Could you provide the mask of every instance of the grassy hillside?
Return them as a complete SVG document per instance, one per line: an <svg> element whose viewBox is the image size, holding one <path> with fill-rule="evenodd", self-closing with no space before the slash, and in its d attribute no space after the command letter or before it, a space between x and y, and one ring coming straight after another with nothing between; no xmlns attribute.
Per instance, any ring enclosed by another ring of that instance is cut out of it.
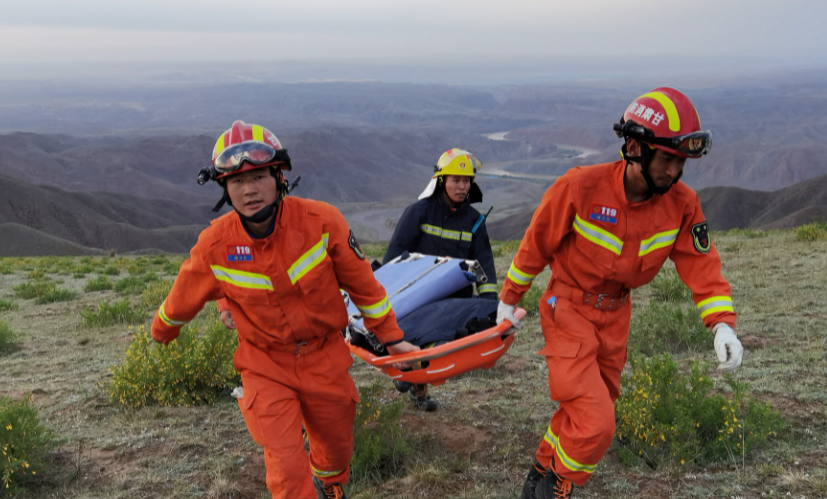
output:
<svg viewBox="0 0 827 499"><path fill-rule="evenodd" d="M236 404L227 393L214 405L195 407L147 407L125 410L109 400L103 386L111 377L110 368L122 361L134 331L129 325L84 326L80 312L105 300L113 303L126 297L146 324L151 318L150 308L141 306L141 290L160 280L171 279L181 257L91 258L0 259L0 321L7 322L18 338L16 348L0 353L0 394L18 398L30 391L42 419L62 440L58 451L50 456L51 468L38 475L22 498L251 498L267 498L262 454L249 437ZM709 467L689 466L652 470L641 460L627 459L618 443L610 449L590 484L576 492L579 498L700 497L827 497L827 299L827 240L801 241L792 230L762 232L740 231L712 234L724 261L724 273L731 283L746 358L735 379L751 383L753 395L779 410L790 426L766 447ZM406 406L401 422L409 443L402 470L379 484L362 478L349 489L353 498L516 498L533 454L556 404L549 401L544 358L536 355L543 343L536 314L531 313L512 348L493 369L468 374L431 390L442 406L436 413L421 414ZM666 274L659 287L648 286L634 291L633 341L640 338L650 310L649 302L664 293L682 294ZM49 278L56 287L77 293L73 300L41 304L19 297L13 287ZM359 386L380 385L379 401L387 403L400 399L387 380L367 365L356 360L351 372ZM500 282L516 249L515 242L495 245ZM683 369L693 360L715 361L711 345L676 355ZM105 272L117 290L84 291L85 286ZM381 246L365 245L369 255L382 255ZM549 278L547 271L536 279L540 286ZM709 375L720 382L722 377L711 371Z"/></svg>

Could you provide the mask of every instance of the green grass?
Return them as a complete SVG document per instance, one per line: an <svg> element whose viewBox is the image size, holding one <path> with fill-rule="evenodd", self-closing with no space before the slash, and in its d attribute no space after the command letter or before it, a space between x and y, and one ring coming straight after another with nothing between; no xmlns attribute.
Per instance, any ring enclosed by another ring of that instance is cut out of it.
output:
<svg viewBox="0 0 827 499"><path fill-rule="evenodd" d="M119 280L114 283L113 288L116 292L129 295L140 295L146 286L146 282L138 276L129 276Z"/></svg>
<svg viewBox="0 0 827 499"><path fill-rule="evenodd" d="M827 240L827 222L815 222L795 228L795 233L798 240L807 241L812 241Z"/></svg>
<svg viewBox="0 0 827 499"><path fill-rule="evenodd" d="M99 276L94 279L88 281L84 286L83 290L86 292L103 291L112 289L113 285L109 278L105 276Z"/></svg>
<svg viewBox="0 0 827 499"><path fill-rule="evenodd" d="M112 276L116 276L120 274L120 269L114 266L106 266L101 273L104 275Z"/></svg>
<svg viewBox="0 0 827 499"><path fill-rule="evenodd" d="M88 307L80 313L82 324L87 327L93 327L108 326L118 324L139 324L148 319L148 314L142 309L133 307L127 297L122 300L112 304L107 300L102 301L96 308Z"/></svg>
<svg viewBox="0 0 827 499"><path fill-rule="evenodd" d="M134 335L124 324L84 328L76 310L89 306L96 311L100 296L90 292L68 307L38 307L14 297L22 310L2 316L26 347L0 359L0 379L12 380L14 392L45 391L34 398L43 422L63 439L60 453L46 457L55 464L36 487L20 495L18 499L136 499L148 497L267 497L262 450L251 441L236 401L223 391L211 406L122 408L110 400L104 387L111 378L109 369L122 361ZM713 465L687 464L679 472L663 469L655 471L614 443L590 482L575 492L577 498L635 499L641 497L788 497L827 497L827 387L827 299L827 282L819 277L827 274L827 240L799 241L794 230L774 230L755 237L738 233L716 233L712 238L722 255L724 276L732 283L734 306L739 315L737 331L748 351L733 379L751 384L749 395L781 412L790 425L777 439ZM346 492L355 499L487 498L502 499L518 497L533 454L557 405L549 400L546 362L537 352L545 345L537 314L530 314L509 350L492 369L471 372L430 390L441 409L428 415L418 412L375 369L356 358L350 372L360 389L378 384L375 402L383 406L405 401L398 424L409 449L402 457L402 466L379 472L379 481L355 475ZM674 355L680 375L687 375L696 361L712 364L706 375L716 384L709 393L728 397L733 393L715 367L717 363L711 346L698 346ZM665 302L670 293L647 286L633 291L633 317L639 321L656 307L683 306L688 319L694 314L688 298ZM0 279L0 298L11 300L12 287L25 282L25 272L44 267L37 259L3 259L15 274ZM502 283L516 249L516 244L496 256L498 283ZM123 271L138 258L118 256L107 263ZM206 328L212 312L202 312L191 325ZM535 285L544 290L549 271L537 277ZM67 279L66 288L79 289L82 283ZM168 256L177 269L183 256ZM149 258L147 272L160 270ZM151 317L148 311L140 324L147 325Z"/></svg>
<svg viewBox="0 0 827 499"><path fill-rule="evenodd" d="M17 343L17 336L6 322L0 321L0 355L7 353L16 349Z"/></svg>
<svg viewBox="0 0 827 499"><path fill-rule="evenodd" d="M19 309L17 303L10 301L0 299L0 312L11 311Z"/></svg>
<svg viewBox="0 0 827 499"><path fill-rule="evenodd" d="M705 328L694 306L652 301L640 314L636 314L632 320L629 341L629 348L648 356L658 355L664 353L676 354L690 352L706 352L711 350L713 346L713 334Z"/></svg>

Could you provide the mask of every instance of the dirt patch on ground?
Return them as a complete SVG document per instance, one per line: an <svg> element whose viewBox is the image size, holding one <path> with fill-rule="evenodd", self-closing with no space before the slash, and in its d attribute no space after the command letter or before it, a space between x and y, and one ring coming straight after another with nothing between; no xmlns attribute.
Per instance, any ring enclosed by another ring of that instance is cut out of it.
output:
<svg viewBox="0 0 827 499"><path fill-rule="evenodd" d="M30 392L22 390L14 390L0 391L0 397L8 397L16 401L20 401L26 398L27 394L31 392L32 399L35 401L48 398L50 395L47 391L37 388Z"/></svg>
<svg viewBox="0 0 827 499"><path fill-rule="evenodd" d="M264 462L263 449L262 451L254 452L246 458L245 463L240 466L240 472L233 484L239 495L237 497L244 499L258 499L266 489L266 468Z"/></svg>
<svg viewBox="0 0 827 499"><path fill-rule="evenodd" d="M403 415L402 420L404 425L413 432L430 434L435 435L441 444L455 453L465 455L480 452L488 447L491 437L485 430L474 426L440 421L429 418L423 418L413 415Z"/></svg>
<svg viewBox="0 0 827 499"><path fill-rule="evenodd" d="M743 346L746 350L756 350L766 348L775 344L779 341L778 340L770 338L756 336L756 335L747 334L739 337L740 340Z"/></svg>
<svg viewBox="0 0 827 499"><path fill-rule="evenodd" d="M512 357L502 363L502 367L509 373L513 375L521 373L527 369L530 365L530 361L522 357Z"/></svg>
<svg viewBox="0 0 827 499"><path fill-rule="evenodd" d="M763 402L768 402L777 410L781 412L786 418L802 423L807 423L816 422L821 425L827 415L827 408L822 404L815 402L804 403L799 401L794 398L775 394L760 394L755 397Z"/></svg>

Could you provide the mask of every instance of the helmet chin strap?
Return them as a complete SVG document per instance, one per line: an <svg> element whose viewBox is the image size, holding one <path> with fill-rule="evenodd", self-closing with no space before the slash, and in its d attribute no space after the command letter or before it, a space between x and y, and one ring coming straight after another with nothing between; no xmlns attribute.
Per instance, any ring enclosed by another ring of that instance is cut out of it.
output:
<svg viewBox="0 0 827 499"><path fill-rule="evenodd" d="M643 147L643 143L638 142L641 146L641 152L640 156L629 156L627 150L626 144L623 145L621 152L628 165L631 162L637 162L641 164L641 173L647 185L647 197L657 194L660 195L666 194L680 179L683 172L681 171L675 179L668 186L662 187L655 184L649 172L649 166L655 154L655 150L649 147Z"/></svg>

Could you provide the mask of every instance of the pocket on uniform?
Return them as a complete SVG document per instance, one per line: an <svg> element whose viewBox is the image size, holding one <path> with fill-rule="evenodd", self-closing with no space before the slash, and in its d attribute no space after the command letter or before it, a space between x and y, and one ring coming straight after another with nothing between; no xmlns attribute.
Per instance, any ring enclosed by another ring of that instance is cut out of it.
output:
<svg viewBox="0 0 827 499"><path fill-rule="evenodd" d="M581 234L577 233L575 236L575 246L581 253L585 255L587 261L591 263L595 263L608 270L611 270L613 265L613 261L616 255L612 251L597 244L587 239Z"/></svg>
<svg viewBox="0 0 827 499"><path fill-rule="evenodd" d="M264 447L264 434L261 423L255 409L255 404L257 393L254 389L245 386L243 396L239 401L239 405L247 427L253 440L260 446Z"/></svg>
<svg viewBox="0 0 827 499"><path fill-rule="evenodd" d="M230 284L224 285L224 292L227 297L240 304L269 304L268 290L262 289L246 288Z"/></svg>
<svg viewBox="0 0 827 499"><path fill-rule="evenodd" d="M538 352L539 355L543 355L547 357L570 358L576 358L581 348L581 342L568 340L570 341L556 341L550 344L548 344Z"/></svg>

